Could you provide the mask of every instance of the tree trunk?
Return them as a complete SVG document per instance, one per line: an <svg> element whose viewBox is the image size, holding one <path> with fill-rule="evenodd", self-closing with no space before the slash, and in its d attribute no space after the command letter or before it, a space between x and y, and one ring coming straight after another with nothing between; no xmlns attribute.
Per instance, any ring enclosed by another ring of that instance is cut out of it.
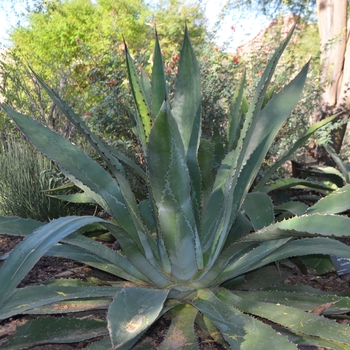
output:
<svg viewBox="0 0 350 350"><path fill-rule="evenodd" d="M348 0L317 0L317 6L318 24L321 41L321 62L322 66L321 75L321 82L324 90L320 107L320 111L313 117L313 121L317 121L336 113L341 113L339 118L348 118L350 107L350 44L349 35L350 21L347 21L347 12ZM339 153L341 148L346 129L346 125L334 131L332 135L333 148ZM314 155L319 162L328 162L318 147Z"/></svg>

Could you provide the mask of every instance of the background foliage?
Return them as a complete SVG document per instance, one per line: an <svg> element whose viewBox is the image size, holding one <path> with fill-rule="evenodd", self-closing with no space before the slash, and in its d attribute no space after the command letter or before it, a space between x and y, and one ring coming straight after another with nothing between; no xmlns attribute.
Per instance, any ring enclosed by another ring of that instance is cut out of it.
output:
<svg viewBox="0 0 350 350"><path fill-rule="evenodd" d="M44 156L28 143L19 141L11 138L5 142L1 142L0 155L0 211L1 215L16 216L33 219L45 222L59 217L63 215L69 215L69 207L66 203L54 198L50 198L44 191L63 185L66 181L64 176L53 162Z"/></svg>

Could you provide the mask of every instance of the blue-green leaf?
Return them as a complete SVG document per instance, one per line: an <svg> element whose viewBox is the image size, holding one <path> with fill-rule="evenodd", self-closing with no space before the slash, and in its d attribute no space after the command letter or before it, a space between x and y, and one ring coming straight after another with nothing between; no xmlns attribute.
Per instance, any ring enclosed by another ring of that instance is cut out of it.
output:
<svg viewBox="0 0 350 350"><path fill-rule="evenodd" d="M318 238L308 238L291 241L287 243L283 246L278 249L270 255L264 258L259 262L252 267L254 268L258 268L266 265L270 263L292 257L298 256L302 256L318 254L340 256L344 258L350 258L350 247L340 242L333 239L317 237Z"/></svg>
<svg viewBox="0 0 350 350"><path fill-rule="evenodd" d="M154 197L157 207L162 236L167 249L171 265L171 272L174 277L181 280L189 280L198 270L197 264L201 264L201 249L195 220L192 206L191 193L191 183L188 168L186 164L185 156L182 141L175 121L170 111L168 102L165 101L155 121L151 131L147 150L149 174Z"/></svg>
<svg viewBox="0 0 350 350"><path fill-rule="evenodd" d="M269 326L256 319L241 312L235 307L231 305L229 297L224 301L220 299L209 289L203 289L198 291L197 295L191 300L192 305L199 309L220 331L225 339L230 345L232 350L258 350L274 349L279 350L283 349L290 350L295 350L298 348L288 341L287 338L275 331Z"/></svg>
<svg viewBox="0 0 350 350"><path fill-rule="evenodd" d="M19 243L11 253L0 270L0 280L4 282L0 286L0 305L12 294L15 288L23 278L31 269L40 258L57 242L84 226L94 222L103 222L104 220L94 217L78 217L72 216L53 220L47 224L36 229L32 234L27 236L23 241Z"/></svg>
<svg viewBox="0 0 350 350"><path fill-rule="evenodd" d="M216 280L214 280L213 285L217 285L234 278L244 274L252 270L254 266L266 257L271 255L274 252L285 245L290 239L289 237L276 240L269 240L261 244L257 247L248 252L244 255L238 258L233 257L224 270L217 276Z"/></svg>
<svg viewBox="0 0 350 350"><path fill-rule="evenodd" d="M153 63L152 72L152 107L151 105L152 111L152 120L154 120L158 114L161 107L164 101L165 100L169 100L168 95L165 76L164 71L163 63L159 41L157 31L156 34L156 41L154 51Z"/></svg>
<svg viewBox="0 0 350 350"><path fill-rule="evenodd" d="M150 326L159 316L162 310L169 291L165 290L148 289L144 288L128 287L130 288L124 288L119 292L116 295L109 308L107 317L108 323L108 328L114 349L119 349L125 344L133 340L138 335Z"/></svg>
<svg viewBox="0 0 350 350"><path fill-rule="evenodd" d="M308 139L319 129L333 120L337 116L334 115L312 125L293 145L270 167L268 169L260 180L258 184L253 190L257 191L261 190L268 180L285 161L289 160L292 156L301 146L305 144Z"/></svg>
<svg viewBox="0 0 350 350"><path fill-rule="evenodd" d="M253 227L256 230L260 229L273 223L274 219L273 205L270 197L263 193L259 192L252 192L247 195L245 200L242 206L242 208L251 220Z"/></svg>
<svg viewBox="0 0 350 350"><path fill-rule="evenodd" d="M191 180L192 192L192 203L197 227L200 226L201 187L201 179L197 157L201 133L201 82L200 73L197 60L190 41L188 31L186 26L183 44L181 51L177 78L174 96L172 113L176 121L183 144L186 161L188 167Z"/></svg>
<svg viewBox="0 0 350 350"><path fill-rule="evenodd" d="M99 287L93 286L93 287L84 285L76 287L66 286L29 286L22 288L15 289L14 293L7 300L5 304L1 306L0 313L0 319L4 319L27 312L32 309L39 308L46 305L69 300L81 300L85 299L90 300L96 298L109 298L111 301L114 296L122 287ZM55 313L59 313L58 308Z"/></svg>
<svg viewBox="0 0 350 350"><path fill-rule="evenodd" d="M30 219L25 219L17 217L8 217L0 216L0 234L6 234L16 236L26 236L33 232L33 231L41 226L45 225L45 223Z"/></svg>
<svg viewBox="0 0 350 350"><path fill-rule="evenodd" d="M77 318L61 317L63 318L45 317L32 320L21 326L17 327L16 333L9 338L9 342L1 349L15 350L16 349L27 349L35 345L54 343L72 343L101 336L107 334L106 323L104 320L97 319Z"/></svg>
<svg viewBox="0 0 350 350"><path fill-rule="evenodd" d="M7 107L3 106L5 110L31 142L36 147L59 165L64 173L79 187L88 195L90 196L109 213L115 218L122 227L126 231L131 235L141 251L145 250L149 254L153 254L144 233L144 228L137 212L137 207L134 196L128 183L124 176L120 173L115 174L118 179L118 183L105 169L92 159L79 148L75 146L70 142L39 123Z"/></svg>
<svg viewBox="0 0 350 350"><path fill-rule="evenodd" d="M237 308L243 312L255 315L271 321L275 323L283 326L289 330L298 334L304 334L319 337L324 339L341 343L345 345L350 345L350 338L349 327L346 325L341 325L333 321L312 313L306 313L295 308L279 304L262 302L255 300L247 300L226 290L221 289L218 293L220 299L225 302L230 303L233 307Z"/></svg>
<svg viewBox="0 0 350 350"><path fill-rule="evenodd" d="M268 193L274 190L281 190L290 188L305 189L310 189L315 190L319 192L324 193L327 191L333 191L334 189L320 182L318 182L306 180L295 178L288 178L284 179L280 179L262 187L261 192Z"/></svg>
<svg viewBox="0 0 350 350"><path fill-rule="evenodd" d="M50 195L48 196L54 198L58 199L72 203L91 203L96 204L96 202L92 197L85 193L75 193L77 194L61 195Z"/></svg>
<svg viewBox="0 0 350 350"><path fill-rule="evenodd" d="M241 108L245 82L246 80L246 73L244 70L244 74L241 81L236 89L235 93L233 97L233 101L229 116L227 132L227 150L230 151L236 148L238 142L240 129L242 123L242 119L244 115Z"/></svg>
<svg viewBox="0 0 350 350"><path fill-rule="evenodd" d="M324 214L333 214L340 213L346 211L350 209L350 184L343 187L338 189L329 195L323 198L315 204L309 208L306 212L306 214L311 214L315 213Z"/></svg>

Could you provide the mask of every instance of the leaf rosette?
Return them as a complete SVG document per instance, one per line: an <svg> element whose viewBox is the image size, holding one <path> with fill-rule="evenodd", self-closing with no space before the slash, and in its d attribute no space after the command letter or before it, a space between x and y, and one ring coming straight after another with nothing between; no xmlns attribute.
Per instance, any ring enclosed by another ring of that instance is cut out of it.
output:
<svg viewBox="0 0 350 350"><path fill-rule="evenodd" d="M91 144L104 162L103 167L77 147L48 128L6 106L1 106L31 142L42 152L56 162L67 177L83 191L73 199L97 204L113 218L110 222L93 216L77 217L64 217L44 223L18 218L0 217L0 233L26 237L10 254L3 256L5 261L0 271L0 317L6 319L21 314L42 315L17 330L3 349L13 349L51 342L71 342L103 336L86 349L131 349L156 320L166 315L171 318L171 325L159 349L181 348L198 349L195 324L227 349L297 349L297 344L321 346L337 349L350 349L350 333L347 326L309 312L326 303L323 315L346 314L350 309L350 294L335 295L300 286L269 286L279 281L283 273L272 265L292 257L340 255L350 259L350 248L334 238L350 235L350 219L336 214L350 209L349 184L310 207L296 202L285 204L276 209L264 186L268 179L255 183L259 169L276 135L298 102L306 79L308 64L279 92L272 94L269 85L279 59L292 35L293 29L270 60L261 78L252 101L248 104L244 92L245 74L236 90L228 120L226 142L218 147L214 135L211 141L201 136L201 79L197 62L186 28L180 59L173 101L169 99L159 42L155 45L153 69L150 83L143 72L140 78L127 48L125 52L130 86L135 101L134 130L139 139L146 165L142 167L95 136L83 120L33 72L37 80L64 114ZM110 280L85 282L72 279L54 281L41 285L18 288L18 284L42 256L57 256L72 259L118 277L118 282ZM126 177L126 167L137 173L148 189L147 199L140 200L136 198ZM86 233L95 230L107 232L118 241L121 251L115 251L89 238ZM309 129L282 159L286 159L325 122ZM107 320L80 317L97 309L107 309ZM269 273L270 282L251 283L252 276ZM61 314L59 330L50 314ZM277 214L281 211L288 212L287 220L279 221ZM336 198L342 198L342 204L337 203Z"/></svg>

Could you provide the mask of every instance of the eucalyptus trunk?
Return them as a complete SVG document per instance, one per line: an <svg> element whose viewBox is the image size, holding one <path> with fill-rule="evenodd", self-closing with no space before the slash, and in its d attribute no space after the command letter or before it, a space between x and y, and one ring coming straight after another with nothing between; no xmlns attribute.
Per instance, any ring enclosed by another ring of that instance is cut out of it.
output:
<svg viewBox="0 0 350 350"><path fill-rule="evenodd" d="M321 41L321 60L322 64L321 77L321 82L324 89L320 105L320 109L313 117L313 122L324 118L335 113L339 113L339 118L348 119L350 107L350 42L349 38L350 22L347 13L348 0L317 0L317 11L319 32ZM340 152L346 129L346 123L343 126L335 130L332 134L332 145L336 152ZM326 162L323 152L316 148L315 157L320 162Z"/></svg>

